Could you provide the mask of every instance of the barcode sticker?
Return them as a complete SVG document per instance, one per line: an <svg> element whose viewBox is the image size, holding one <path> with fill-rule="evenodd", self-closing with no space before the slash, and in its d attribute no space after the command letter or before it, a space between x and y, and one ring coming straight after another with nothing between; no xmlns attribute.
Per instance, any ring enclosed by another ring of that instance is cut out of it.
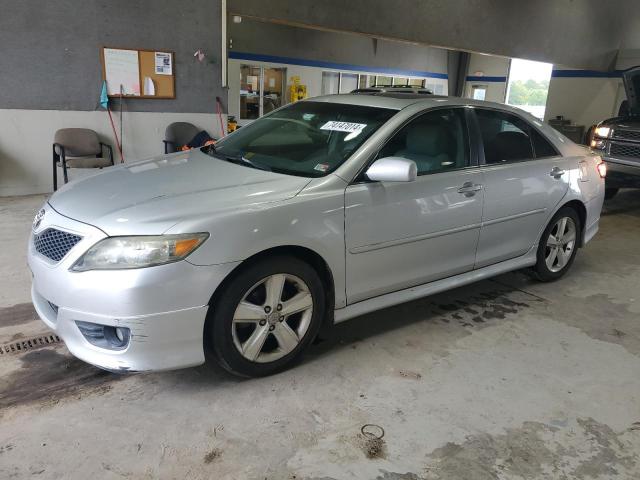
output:
<svg viewBox="0 0 640 480"><path fill-rule="evenodd" d="M319 129L326 130L346 132L350 133L357 132L362 130L368 125L364 124L347 122L333 121L328 121Z"/></svg>

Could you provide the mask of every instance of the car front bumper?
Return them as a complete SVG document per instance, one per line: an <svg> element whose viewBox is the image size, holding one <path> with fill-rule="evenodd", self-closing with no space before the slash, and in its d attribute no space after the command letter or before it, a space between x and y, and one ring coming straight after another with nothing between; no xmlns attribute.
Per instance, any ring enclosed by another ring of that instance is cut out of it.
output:
<svg viewBox="0 0 640 480"><path fill-rule="evenodd" d="M38 233L52 227L77 234L84 238L57 264L34 249L33 237L29 239L28 262L33 275L32 298L35 309L43 322L63 340L72 354L82 360L110 371L135 371L166 370L192 366L204 363L203 334L209 299L222 280L237 266L237 262L210 266L196 266L186 261L148 268L124 270L73 272L69 269L88 247L107 235L99 229L64 217L47 205L44 223L38 227ZM130 329L130 340L121 350L99 347L89 342L81 332L76 321Z"/></svg>

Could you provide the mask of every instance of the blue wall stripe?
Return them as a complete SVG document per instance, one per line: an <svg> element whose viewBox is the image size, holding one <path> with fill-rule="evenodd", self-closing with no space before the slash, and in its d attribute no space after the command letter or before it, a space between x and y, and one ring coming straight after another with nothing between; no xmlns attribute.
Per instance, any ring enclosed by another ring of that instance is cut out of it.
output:
<svg viewBox="0 0 640 480"><path fill-rule="evenodd" d="M349 64L337 63L288 57L248 53L244 52L230 51L227 56L232 59L288 64L322 68L328 68L338 70L346 70L393 75L412 76L429 78L448 79L448 75L444 73L400 69L379 67L371 67Z"/></svg>
<svg viewBox="0 0 640 480"><path fill-rule="evenodd" d="M505 76L467 76L465 81L476 82L507 82L507 77Z"/></svg>
<svg viewBox="0 0 640 480"><path fill-rule="evenodd" d="M607 71L583 70L552 70L552 77L557 78L621 78L623 70Z"/></svg>

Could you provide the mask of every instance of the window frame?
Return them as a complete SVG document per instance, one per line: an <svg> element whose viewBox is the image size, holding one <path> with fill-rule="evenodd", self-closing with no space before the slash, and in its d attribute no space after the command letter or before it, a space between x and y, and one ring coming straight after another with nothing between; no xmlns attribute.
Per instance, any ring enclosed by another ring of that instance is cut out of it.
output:
<svg viewBox="0 0 640 480"><path fill-rule="evenodd" d="M477 168L481 165L479 156L481 152L478 148L477 137L472 133L472 129L476 128L475 121L475 116L471 111L471 105L443 105L439 106L426 108L412 115L393 131L388 136L375 150L359 170L350 184L350 185L367 183L378 183L377 181L369 180L365 175L367 170L379 157L380 153L394 137L408 125L419 117L432 112L440 110L448 110L459 109L463 110L463 117L467 139L467 145L469 156L469 163L467 166L453 169L419 173L418 178L430 175L436 175L451 172L462 171Z"/></svg>
<svg viewBox="0 0 640 480"><path fill-rule="evenodd" d="M520 115L514 112L498 108L473 105L470 109L474 125L474 133L478 147L478 160L480 166L493 166L527 162L550 158L562 157L562 155L554 144L550 142L541 130L527 119ZM481 132L480 121L476 111L482 110L500 113L507 116L511 116L523 122L527 129L526 133L528 135L533 157L529 159L524 159L504 161L499 163L487 163L485 157L484 140ZM556 155L546 156L537 156L535 147L531 133L533 131L540 135L552 148L556 153Z"/></svg>

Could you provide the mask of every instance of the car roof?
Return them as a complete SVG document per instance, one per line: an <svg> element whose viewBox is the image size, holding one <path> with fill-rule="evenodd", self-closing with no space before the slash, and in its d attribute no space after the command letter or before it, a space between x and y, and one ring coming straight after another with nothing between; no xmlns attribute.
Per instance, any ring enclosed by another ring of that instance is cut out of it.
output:
<svg viewBox="0 0 640 480"><path fill-rule="evenodd" d="M524 110L501 103L491 102L451 96L431 95L403 93L375 93L369 94L360 93L356 94L335 94L309 98L303 101L311 101L357 105L393 109L398 111L415 104L422 104L426 108L441 106L475 106L488 108L492 108L515 113L521 116L525 116L530 119L534 119L538 122L541 122Z"/></svg>

